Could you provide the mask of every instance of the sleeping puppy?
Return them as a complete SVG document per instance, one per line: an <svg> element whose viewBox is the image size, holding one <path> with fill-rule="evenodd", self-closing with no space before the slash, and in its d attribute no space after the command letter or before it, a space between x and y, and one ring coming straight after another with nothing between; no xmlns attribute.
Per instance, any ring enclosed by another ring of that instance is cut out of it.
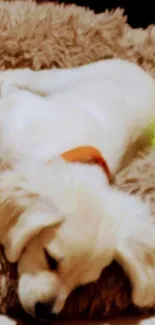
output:
<svg viewBox="0 0 155 325"><path fill-rule="evenodd" d="M102 270L115 259L123 267L130 279L133 287L132 298L134 303L141 307L155 305L155 225L148 206L138 198L119 191L110 184L110 179L116 172L128 145L133 143L141 134L146 126L155 119L155 81L139 67L129 62L118 60L107 60L72 69L36 71L26 70L17 70L0 72L1 87L0 110L0 223L0 241L4 248L8 261L18 263L19 284L18 293L21 304L28 313L41 319L47 320L58 314L62 309L68 296L76 287L98 279ZM90 164L86 161L93 158L96 163Z"/></svg>

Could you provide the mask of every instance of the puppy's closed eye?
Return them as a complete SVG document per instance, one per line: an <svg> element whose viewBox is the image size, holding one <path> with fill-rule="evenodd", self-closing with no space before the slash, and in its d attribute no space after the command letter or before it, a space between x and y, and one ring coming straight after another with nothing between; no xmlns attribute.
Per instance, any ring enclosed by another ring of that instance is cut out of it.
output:
<svg viewBox="0 0 155 325"><path fill-rule="evenodd" d="M49 255L48 251L45 249L44 248L45 257L48 265L50 269L50 270L55 271L59 270L58 269L59 263L56 259Z"/></svg>

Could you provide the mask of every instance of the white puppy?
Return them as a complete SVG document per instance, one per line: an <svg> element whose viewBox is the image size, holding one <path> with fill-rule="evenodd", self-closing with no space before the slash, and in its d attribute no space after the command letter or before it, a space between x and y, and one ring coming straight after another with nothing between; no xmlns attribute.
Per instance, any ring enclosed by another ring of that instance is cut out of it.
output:
<svg viewBox="0 0 155 325"><path fill-rule="evenodd" d="M134 303L141 307L155 305L155 225L151 216L148 206L139 199L119 191L109 184L107 166L102 169L100 165L81 164L82 157L75 157L76 163L66 158L65 152L74 149L79 153L79 146L91 146L90 155L97 149L105 160L112 175L114 175L128 146L140 136L146 126L155 119L155 81L139 67L126 61L116 60L107 60L77 68L65 70L48 70L43 71L19 70L0 72L0 80L4 81L1 88L0 111L0 158L1 162L0 183L0 241L5 249L6 256L10 262L18 262L19 283L18 292L21 303L25 310L38 318L47 319L61 311L70 292L78 286L98 279L102 270L115 259L121 264L131 281L133 289L132 298ZM35 92L45 97L34 94Z"/></svg>

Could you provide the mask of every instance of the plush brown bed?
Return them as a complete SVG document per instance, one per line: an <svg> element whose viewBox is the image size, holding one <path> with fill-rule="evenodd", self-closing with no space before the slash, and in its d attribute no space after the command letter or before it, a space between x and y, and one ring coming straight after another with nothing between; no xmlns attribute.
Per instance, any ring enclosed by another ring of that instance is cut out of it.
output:
<svg viewBox="0 0 155 325"><path fill-rule="evenodd" d="M37 4L33 1L19 1L0 1L0 70L11 68L29 67L36 70L40 69L57 67L57 68L78 66L83 64L102 59L117 57L127 59L136 62L155 77L155 26L150 26L146 29L132 29L126 22L126 18L120 9L110 12L106 12L98 15L87 9L81 8L74 5L66 6L49 3L45 4ZM110 316L127 313L143 313L148 311L137 310L131 303L131 287L128 279L119 265L114 262L107 269L103 271L102 275L98 282L76 290L68 300L64 310L61 315L61 319L106 319ZM153 216L155 212L155 148L143 149L143 156L137 153L143 147L144 141L136 146L136 155L132 161L133 153L127 155L121 171L116 176L115 185L125 190L141 196L151 204ZM8 264L5 259L1 248L0 253L0 312L5 313L11 310L17 316L19 315L18 302L16 295L16 286L17 282L16 273L16 267ZM29 319L27 323L32 323Z"/></svg>

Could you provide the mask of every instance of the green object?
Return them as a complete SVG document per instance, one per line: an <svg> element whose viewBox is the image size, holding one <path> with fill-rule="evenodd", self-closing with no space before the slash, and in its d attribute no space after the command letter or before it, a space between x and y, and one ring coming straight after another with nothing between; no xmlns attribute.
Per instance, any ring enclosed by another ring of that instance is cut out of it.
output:
<svg viewBox="0 0 155 325"><path fill-rule="evenodd" d="M154 148L155 146L155 130L152 137L152 143L151 143Z"/></svg>
<svg viewBox="0 0 155 325"><path fill-rule="evenodd" d="M150 145L153 147L155 147L155 122L152 122L149 126L146 131L146 135L150 138L149 142L150 140Z"/></svg>

